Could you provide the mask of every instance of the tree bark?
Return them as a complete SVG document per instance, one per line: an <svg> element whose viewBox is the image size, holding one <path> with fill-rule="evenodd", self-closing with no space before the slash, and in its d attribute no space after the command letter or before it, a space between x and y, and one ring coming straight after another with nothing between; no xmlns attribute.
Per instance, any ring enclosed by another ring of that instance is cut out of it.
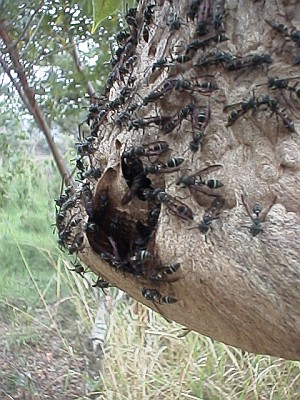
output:
<svg viewBox="0 0 300 400"><path fill-rule="evenodd" d="M299 22L300 6L297 2L227 1L219 23L216 6L223 1L173 1L159 1L150 9L145 1L140 3L136 18L137 28L129 27L132 39L137 34L137 43L133 40L134 53L124 50L113 70L116 80L113 87L105 91L110 101L118 97L128 78L120 76L120 68L132 54L137 56L131 76L137 77L133 91L124 104L115 111L105 103L106 117L101 121L97 141L92 145L98 150L89 155L93 168L99 167L104 170L100 179L89 178L93 207L92 212L90 194L82 193L80 214L91 226L80 223L74 228L74 234L66 238L64 234L69 221L78 211L78 205L65 213L65 223L59 222L58 230L66 248L78 251L78 256L98 275L164 316L204 335L251 352L268 354L291 359L300 359L300 225L299 100L292 89L271 91L267 85L268 77L292 78L297 76L298 67L291 62L299 50L299 43L292 39L292 28ZM142 273L137 274L134 259L137 239L140 235L137 220L148 225L148 212L155 202L135 197L125 206L120 202L128 189L124 176L124 150L159 140L167 141L171 150L157 159L140 157L144 166L154 162L164 163L171 157L184 157L184 162L178 172L146 175L151 179L152 188L159 188L168 193L168 201L162 203L158 221L144 249L151 252L151 259L142 264ZM199 122L193 113L168 134L163 134L163 128L153 124L143 129L128 129L127 125L116 126L117 116L135 101L140 105L130 116L127 123L152 116L170 116L177 122L180 109L193 102L196 111L210 107L211 117L203 136L201 149L194 153L188 148L194 132L199 132ZM273 62L230 71L230 61L215 62L205 67L194 66L198 60L217 50L238 57L249 60L253 54L270 54ZM178 177L192 174L212 164L222 164L200 182L213 177L225 185L219 189L204 189L207 193L175 184ZM207 34L223 33L230 39L217 44L212 39L204 50L187 47L193 40L206 38L208 34L196 37L196 25L205 17L209 21ZM166 81L184 79L193 82L193 89L170 90L153 102L142 101L154 90L164 90ZM212 220L206 235L196 229L206 212L210 212L214 198L225 199L225 203ZM193 211L193 221L183 219L170 211L170 204L182 202ZM158 281L149 280L152 273L173 262L180 262L180 268L173 274L166 274ZM258 202L264 210L256 215L262 218L261 226L251 208L248 216L241 194L251 207ZM199 90L199 84L205 81L215 82L219 89L208 93ZM151 301L142 296L143 287L160 293ZM289 31L280 32L265 21L283 22ZM171 31L172 18L180 17L181 29ZM277 106L261 104L265 95L278 101ZM239 117L232 125L227 116L236 109ZM164 68L151 67L161 58L167 58ZM190 56L190 60L180 63L173 60L180 55ZM256 103L249 111L244 104L253 96ZM288 125L283 113L294 121L295 131ZM252 237L251 225L264 229ZM193 21L192 5L197 3L197 11ZM264 219L264 212L276 199L275 203ZM151 17L148 25L145 10L150 12ZM179 300L169 305L167 297ZM145 24L149 34L149 43L143 41L147 34ZM223 111L225 105L239 103ZM293 86L298 80L292 80L288 85ZM84 239L82 246L79 237Z"/></svg>

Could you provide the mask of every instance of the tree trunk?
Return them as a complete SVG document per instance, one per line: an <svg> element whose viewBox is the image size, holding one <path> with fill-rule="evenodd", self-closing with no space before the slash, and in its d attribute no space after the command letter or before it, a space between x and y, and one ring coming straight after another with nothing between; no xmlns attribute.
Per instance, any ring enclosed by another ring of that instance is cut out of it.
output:
<svg viewBox="0 0 300 400"><path fill-rule="evenodd" d="M98 129L98 136L85 154L79 145L80 157L91 160L90 172L100 168L103 172L99 180L86 172L79 205L73 208L62 206L64 221L58 220L59 237L70 253L77 252L78 256L97 274L164 316L204 335L251 352L267 354L300 360L300 229L299 118L299 95L296 91L297 55L300 40L293 28L299 20L300 6L297 2L269 1L266 8L264 1L189 1L174 0L151 3L140 2L137 14L127 18L131 37L123 40L123 48L113 69L114 84L107 83L105 101L99 104L99 114L90 119L91 128ZM159 155L146 157L153 145L144 145L156 141L167 141L170 150ZM271 91L270 77L290 78L283 89ZM176 184L179 177L196 174L191 186ZM164 164L172 157L183 157L185 162L177 168L172 163ZM67 231L78 212L85 222L79 220L70 236ZM133 89L129 96L119 97L125 86ZM190 150L190 142L198 140L198 151ZM132 146L142 147L144 154L132 153ZM154 164L154 173L140 169ZM214 179L223 183L222 188L212 188L218 183L207 179ZM123 66L130 70L134 59L132 72L124 74ZM121 104L107 102L119 98ZM136 77L134 85L130 87L131 77ZM202 173L197 171L216 164ZM159 215L157 222L153 218L157 211ZM133 103L139 106L131 112Z"/></svg>

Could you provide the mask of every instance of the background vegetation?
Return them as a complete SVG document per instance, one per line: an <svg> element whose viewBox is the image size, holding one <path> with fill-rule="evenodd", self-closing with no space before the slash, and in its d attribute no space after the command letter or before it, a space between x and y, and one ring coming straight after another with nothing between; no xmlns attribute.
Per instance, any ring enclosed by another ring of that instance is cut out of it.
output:
<svg viewBox="0 0 300 400"><path fill-rule="evenodd" d="M300 399L300 363L268 357L251 355L194 333L187 334L176 324L170 324L158 315L126 298L118 302L112 300L118 296L116 289L110 289L111 311L103 356L98 361L88 345L88 339L97 309L94 293L81 277L68 271L74 260L58 250L53 225L55 218L54 199L59 194L61 182L42 135L34 126L32 118L26 111L10 82L2 71L0 132L0 251L1 269L0 292L0 397L6 399L158 399L162 400L185 399L248 399ZM114 3L114 9L105 10L105 15L85 1L57 1L1 2L1 15L6 15L12 39L18 40L18 50L24 64L30 72L30 85L35 88L38 100L58 142L62 153L67 161L73 158L72 146L77 134L77 125L84 114L86 84L90 80L99 92L109 70L107 63L114 32L122 28L121 12L126 8L124 2ZM86 68L84 74L78 72L71 55L72 41L76 42L81 50L82 60ZM104 18L109 12L113 15L112 19ZM103 62L107 69L101 74ZM41 3L40 11L32 16Z"/></svg>

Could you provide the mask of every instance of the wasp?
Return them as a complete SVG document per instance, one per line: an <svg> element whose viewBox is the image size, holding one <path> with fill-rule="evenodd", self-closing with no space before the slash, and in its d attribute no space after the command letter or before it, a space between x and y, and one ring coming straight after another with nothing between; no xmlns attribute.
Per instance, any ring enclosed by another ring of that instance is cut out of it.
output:
<svg viewBox="0 0 300 400"><path fill-rule="evenodd" d="M152 281L160 281L166 277L168 275L170 275L177 272L179 269L181 264L179 262L175 262L167 265L157 271L154 272L150 274L148 278Z"/></svg>
<svg viewBox="0 0 300 400"><path fill-rule="evenodd" d="M191 55L196 51L199 49L203 49L207 46L213 41L216 43L220 43L229 40L229 39L226 35L222 34L214 33L210 33L205 36L204 35L201 39L197 39L189 43L186 47L185 51L185 55Z"/></svg>
<svg viewBox="0 0 300 400"><path fill-rule="evenodd" d="M174 303L178 301L177 299L169 296L164 296L160 294L160 292L154 289L148 289L144 287L142 290L142 294L145 298L147 300L152 301L155 303L163 303L170 304Z"/></svg>
<svg viewBox="0 0 300 400"><path fill-rule="evenodd" d="M134 162L137 158L145 155L145 148L141 146L132 146L126 150L124 150L122 154L122 158L125 164L130 165L130 163Z"/></svg>
<svg viewBox="0 0 300 400"><path fill-rule="evenodd" d="M294 133L296 132L294 122L291 118L287 113L285 109L279 109L276 111L276 115L277 115L282 119L284 127L288 129L290 132Z"/></svg>
<svg viewBox="0 0 300 400"><path fill-rule="evenodd" d="M189 149L193 152L194 152L198 151L202 143L202 140L205 134L205 130L210 120L210 118L211 112L209 107L201 109L201 110L198 115L196 119L195 117L193 121L193 139L190 143ZM195 119L199 120L198 121L200 132L195 132Z"/></svg>
<svg viewBox="0 0 300 400"><path fill-rule="evenodd" d="M160 213L160 210L161 208L159 204L158 206L154 208L149 210L148 215L148 224L153 230L156 227Z"/></svg>
<svg viewBox="0 0 300 400"><path fill-rule="evenodd" d="M255 203L251 210L251 208L248 203L244 194L241 195L242 202L245 208L247 213L251 219L252 221L252 225L250 226L242 225L242 227L248 228L250 232L253 237L254 237L263 232L263 230L262 223L265 222L267 216L269 212L275 203L277 199L277 196L275 195L271 204L264 209L257 203Z"/></svg>
<svg viewBox="0 0 300 400"><path fill-rule="evenodd" d="M146 175L149 174L171 173L176 171L179 170L180 166L184 161L184 159L183 158L173 157L165 163L155 164L149 166L145 166L144 168L144 172Z"/></svg>
<svg viewBox="0 0 300 400"><path fill-rule="evenodd" d="M298 30L295 29L297 28L292 28L289 34L290 39L298 46L296 47L300 47L300 31Z"/></svg>
<svg viewBox="0 0 300 400"><path fill-rule="evenodd" d="M75 237L72 244L65 246L68 250L71 255L78 252L79 251L84 247L84 236L80 233L78 233Z"/></svg>
<svg viewBox="0 0 300 400"><path fill-rule="evenodd" d="M265 20L266 23L275 30L280 33L285 34L283 35L288 36L289 34L289 28L285 25L282 23L277 23L273 21L267 20Z"/></svg>
<svg viewBox="0 0 300 400"><path fill-rule="evenodd" d="M142 263L152 258L153 258L153 254L150 252L146 250L141 250L137 252L130 258L130 261L137 263L141 262Z"/></svg>
<svg viewBox="0 0 300 400"><path fill-rule="evenodd" d="M280 78L276 76L277 77L269 77L267 83L261 84L256 86L261 86L266 85L271 89L287 89L293 91L294 91L294 87L290 86L289 87L289 82L294 79L299 79L300 77L296 76L297 77L284 78ZM298 83L297 81L296 86Z"/></svg>
<svg viewBox="0 0 300 400"><path fill-rule="evenodd" d="M126 39L128 39L130 36L131 35L127 32L123 30L124 31L119 31L116 35L116 40L119 45L122 45Z"/></svg>
<svg viewBox="0 0 300 400"><path fill-rule="evenodd" d="M256 110L259 104L258 100L257 99L254 95L254 92L253 95L249 98L247 99L245 98L240 102L235 103L228 105L224 107L223 111L225 111L230 108L237 106L238 106L242 107L240 109L245 113L251 109Z"/></svg>
<svg viewBox="0 0 300 400"><path fill-rule="evenodd" d="M121 204L124 205L128 204L132 199L135 196L144 201L143 190L151 187L151 179L147 178L145 173L142 161L139 159L138 155L145 155L145 149L142 147L132 147L128 150L123 152L121 159L121 164L123 175L129 188L121 200Z"/></svg>
<svg viewBox="0 0 300 400"><path fill-rule="evenodd" d="M172 213L178 217L184 220L193 220L193 213L191 209L185 204L178 199L169 195L169 194L158 188L156 189L145 189L143 193L146 200L166 205L166 206L170 211Z"/></svg>
<svg viewBox="0 0 300 400"><path fill-rule="evenodd" d="M174 122L172 121L173 117L171 116L158 116L154 117L149 117L149 118L133 120L129 125L129 130L133 127L139 128L143 128L152 124L156 125L157 126L161 129L164 134L168 134L169 133L177 126L178 122Z"/></svg>
<svg viewBox="0 0 300 400"><path fill-rule="evenodd" d="M143 144L144 150L145 148L145 153L144 155L148 157L157 155L158 156L167 151L168 149L169 151L169 145L167 141L155 141L157 142L152 142L145 144Z"/></svg>
<svg viewBox="0 0 300 400"><path fill-rule="evenodd" d="M211 224L214 220L219 219L219 215L222 208L224 207L225 203L225 199L222 197L218 197L214 199L210 205L206 210L200 222L197 227L190 228L188 229L193 229L198 228L200 232L201 233L205 235L205 240L207 243L207 234L211 228Z"/></svg>
<svg viewBox="0 0 300 400"><path fill-rule="evenodd" d="M276 116L277 116L281 118L285 127L291 132L296 132L294 124L294 122L291 118L287 113L285 109L281 108L280 109L280 104L278 100L274 99L267 95L263 96L261 96L258 101L259 106L264 105L266 105L271 111L271 117L275 112Z"/></svg>
<svg viewBox="0 0 300 400"><path fill-rule="evenodd" d="M251 54L244 57L233 57L232 61L226 62L225 62L224 66L226 70L230 71L234 71L245 68L255 67L264 63L269 64L273 62L273 61L272 57L268 54Z"/></svg>
<svg viewBox="0 0 300 400"><path fill-rule="evenodd" d="M141 146L133 146L128 149L129 150L124 151L122 156L125 160L126 163L128 163L128 160L137 158L143 156L147 157L158 156L167 151L169 148L168 142L164 141L155 141L157 142L152 142L145 144Z"/></svg>
<svg viewBox="0 0 300 400"><path fill-rule="evenodd" d="M121 203L123 206L129 203L135 196L139 198L140 200L144 201L145 197L143 193L145 189L151 188L151 181L150 179L146 177L146 176L144 172L135 176L132 180L129 186L129 190L126 192L121 201Z"/></svg>
<svg viewBox="0 0 300 400"><path fill-rule="evenodd" d="M261 103L254 94L251 97L247 99L245 98L240 102L228 105L223 108L223 112L231 108L236 106L240 106L241 107L237 109L230 112L226 126L227 127L231 126L235 121L252 109L255 112L257 109L261 104Z"/></svg>
<svg viewBox="0 0 300 400"><path fill-rule="evenodd" d="M178 118L180 122L189 117L187 116L193 115L195 107L195 105L194 103L190 103L180 109L178 112Z"/></svg>
<svg viewBox="0 0 300 400"><path fill-rule="evenodd" d="M265 20L270 27L271 27L278 32L282 34L283 34L283 36L287 37L295 43L297 47L300 47L300 31L293 27L294 28L290 29L282 23L273 21Z"/></svg>
<svg viewBox="0 0 300 400"><path fill-rule="evenodd" d="M87 271L87 269L86 269L79 263L73 263L72 261L72 263L74 267L73 269L69 269L68 267L69 271L77 272L75 273L79 274L82 277L84 277L84 273L88 272Z"/></svg>
<svg viewBox="0 0 300 400"><path fill-rule="evenodd" d="M101 289L103 292L105 296L107 294L104 289L109 288L107 287L111 287L111 285L102 278L100 276L96 279L98 280L91 286L93 287L97 287Z"/></svg>
<svg viewBox="0 0 300 400"><path fill-rule="evenodd" d="M82 157L93 154L97 149L94 147L92 142L97 138L93 137L88 137L90 138L86 138L84 141L80 142L76 142L75 145L78 153L80 157Z"/></svg>
<svg viewBox="0 0 300 400"><path fill-rule="evenodd" d="M196 35L200 37L206 36L209 32L208 27L208 25L206 21L201 20L201 21L198 22L196 26Z"/></svg>
<svg viewBox="0 0 300 400"><path fill-rule="evenodd" d="M81 157L79 158L77 158L76 161L76 167L81 173L85 172L86 168L83 161ZM71 161L75 161L73 160L75 159L71 160Z"/></svg>
<svg viewBox="0 0 300 400"><path fill-rule="evenodd" d="M274 90L276 89L283 90L287 90L291 92L294 92L299 99L300 97L300 89L297 89L298 84L299 86L299 81L298 81L292 86L289 85L290 81L295 79L299 79L300 77L298 76L294 76L296 77L285 78L273 77L269 77L267 83L261 84L256 86L260 86L267 85L270 89Z"/></svg>
<svg viewBox="0 0 300 400"><path fill-rule="evenodd" d="M207 108L203 108L199 113L197 118L198 120L199 128L203 133L206 128L209 122L211 114L210 108L208 106Z"/></svg>
<svg viewBox="0 0 300 400"><path fill-rule="evenodd" d="M210 0L206 0L202 2L197 13L197 17L198 21L196 27L196 35L201 37L206 36L209 32L209 27L211 20L211 14L210 9L211 7Z"/></svg>
<svg viewBox="0 0 300 400"><path fill-rule="evenodd" d="M59 197L54 200L56 205L57 206L61 208L69 199L70 198L69 194L65 192L65 194L61 193ZM68 206L67 207L68 209Z"/></svg>
<svg viewBox="0 0 300 400"><path fill-rule="evenodd" d="M280 90L282 95L284 99L291 109L295 108L290 102L287 96L286 92L290 92L290 97L289 95L290 99L293 92L299 100L300 98L300 94L299 81L296 81L294 85L290 84L290 81L297 79L299 79L300 77L296 76L295 77L285 78L273 77L269 77L267 83L261 84L256 86L262 86L267 85L269 89L276 90ZM283 118L283 121L286 127L287 124L289 128L290 124L291 123L285 124L285 118Z"/></svg>
<svg viewBox="0 0 300 400"><path fill-rule="evenodd" d="M224 10L225 4L225 0L215 0L214 4L213 17L212 16L213 21L212 21L215 31L219 31L223 29L223 23L222 19L224 15L225 11Z"/></svg>
<svg viewBox="0 0 300 400"><path fill-rule="evenodd" d="M214 171L222 167L222 164L215 164L207 167L196 172L195 174L187 176L183 176L179 178L176 183L178 185L183 185L180 187L188 187L206 194L206 195L215 197L219 197L221 195L210 192L206 190L205 186L211 189L216 189L220 188L224 185L221 181L214 179L203 180L201 176L206 173Z"/></svg>
<svg viewBox="0 0 300 400"><path fill-rule="evenodd" d="M169 27L169 29L172 33L172 31L180 30L182 24L181 19L176 12L169 17L169 18L166 23Z"/></svg>
<svg viewBox="0 0 300 400"><path fill-rule="evenodd" d="M293 57L293 65L297 65L300 64L300 54L299 54Z"/></svg>
<svg viewBox="0 0 300 400"><path fill-rule="evenodd" d="M125 16L125 19L128 25L137 28L137 19L136 21L137 8L127 8Z"/></svg>
<svg viewBox="0 0 300 400"><path fill-rule="evenodd" d="M221 51L216 51L206 54L204 57L199 59L194 65L196 67L206 67L212 65L216 65L225 63L229 64L232 61L234 57L230 53Z"/></svg>
<svg viewBox="0 0 300 400"><path fill-rule="evenodd" d="M153 17L154 13L153 8L155 8L156 5L154 4L147 4L146 8L144 12L144 22L148 25L152 24L154 21L153 22Z"/></svg>
<svg viewBox="0 0 300 400"><path fill-rule="evenodd" d="M189 144L189 149L193 152L197 152L200 148L202 146L202 142L204 135L204 133L200 131L201 132L193 132L193 139Z"/></svg>
<svg viewBox="0 0 300 400"><path fill-rule="evenodd" d="M151 91L148 95L143 98L143 105L145 106L152 102L155 102L165 95L170 89L168 90L155 90Z"/></svg>
<svg viewBox="0 0 300 400"><path fill-rule="evenodd" d="M198 91L204 93L211 93L219 89L218 85L214 82L209 81L205 81L198 84L194 85L195 91Z"/></svg>
<svg viewBox="0 0 300 400"><path fill-rule="evenodd" d="M81 172L81 177L82 179L91 178L95 178L93 179L97 180L101 177L103 170L100 168L95 168L93 167L82 173Z"/></svg>
<svg viewBox="0 0 300 400"><path fill-rule="evenodd" d="M156 69L161 69L165 68L169 69L170 67L175 66L170 62L169 62L167 58L163 57L165 58L160 58L156 60L153 64L151 69L152 73L154 73ZM146 71L145 72L147 71L149 67L148 67Z"/></svg>

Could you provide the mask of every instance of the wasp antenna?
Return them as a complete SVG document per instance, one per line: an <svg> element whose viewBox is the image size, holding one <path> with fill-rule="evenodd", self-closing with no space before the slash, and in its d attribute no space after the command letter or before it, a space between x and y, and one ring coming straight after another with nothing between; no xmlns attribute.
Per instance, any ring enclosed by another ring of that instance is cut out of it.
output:
<svg viewBox="0 0 300 400"><path fill-rule="evenodd" d="M143 97L138 93L134 93L142 100L143 100Z"/></svg>
<svg viewBox="0 0 300 400"><path fill-rule="evenodd" d="M188 228L188 230L198 229L198 226L196 226L194 227Z"/></svg>
<svg viewBox="0 0 300 400"><path fill-rule="evenodd" d="M189 149L188 147L182 154L182 156L186 154L186 153Z"/></svg>
<svg viewBox="0 0 300 400"><path fill-rule="evenodd" d="M264 83L256 85L256 87L265 86L269 84L267 83Z"/></svg>
<svg viewBox="0 0 300 400"><path fill-rule="evenodd" d="M176 183L176 180L174 180L170 182L166 187L166 189L167 189L171 188L169 187Z"/></svg>
<svg viewBox="0 0 300 400"><path fill-rule="evenodd" d="M250 84L252 84L252 81L245 79L241 81L241 83L246 82Z"/></svg>

